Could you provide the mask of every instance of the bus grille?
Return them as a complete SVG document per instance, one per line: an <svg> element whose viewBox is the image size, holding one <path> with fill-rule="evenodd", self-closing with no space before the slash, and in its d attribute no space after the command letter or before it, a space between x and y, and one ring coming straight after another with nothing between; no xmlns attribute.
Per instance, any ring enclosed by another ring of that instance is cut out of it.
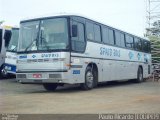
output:
<svg viewBox="0 0 160 120"><path fill-rule="evenodd" d="M49 78L62 78L61 74L49 74Z"/></svg>
<svg viewBox="0 0 160 120"><path fill-rule="evenodd" d="M17 74L17 76L15 77L20 78L26 78L26 74Z"/></svg>

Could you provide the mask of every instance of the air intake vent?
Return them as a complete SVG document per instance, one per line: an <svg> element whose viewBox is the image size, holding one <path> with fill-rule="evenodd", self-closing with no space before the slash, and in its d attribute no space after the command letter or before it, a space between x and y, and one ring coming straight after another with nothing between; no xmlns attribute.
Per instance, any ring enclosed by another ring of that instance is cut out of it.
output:
<svg viewBox="0 0 160 120"><path fill-rule="evenodd" d="M17 74L16 77L19 78L26 78L26 74Z"/></svg>
<svg viewBox="0 0 160 120"><path fill-rule="evenodd" d="M61 74L49 74L49 78L62 78Z"/></svg>

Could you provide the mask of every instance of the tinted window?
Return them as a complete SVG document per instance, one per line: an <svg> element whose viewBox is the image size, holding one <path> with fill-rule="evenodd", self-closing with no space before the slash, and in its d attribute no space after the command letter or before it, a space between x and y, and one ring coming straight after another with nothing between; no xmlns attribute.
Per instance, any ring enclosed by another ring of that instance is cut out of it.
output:
<svg viewBox="0 0 160 120"><path fill-rule="evenodd" d="M108 33L109 37L109 43L113 45L114 45L114 31L110 29L109 30L109 35Z"/></svg>
<svg viewBox="0 0 160 120"><path fill-rule="evenodd" d="M109 44L110 43L109 40L109 34L108 36L109 32L109 29L107 28L103 28L102 31L102 36L103 42Z"/></svg>
<svg viewBox="0 0 160 120"><path fill-rule="evenodd" d="M120 32L116 31L115 31L115 38L116 44L117 46L121 46L121 37Z"/></svg>
<svg viewBox="0 0 160 120"><path fill-rule="evenodd" d="M101 41L101 37L100 26L98 25L94 25L94 32L95 38L94 36L95 40L96 41L100 42Z"/></svg>
<svg viewBox="0 0 160 120"><path fill-rule="evenodd" d="M92 40L94 40L94 27L92 23L87 22L86 26L87 34L87 39Z"/></svg>
<svg viewBox="0 0 160 120"><path fill-rule="evenodd" d="M1 53L2 43L2 29L0 29L0 51Z"/></svg>
<svg viewBox="0 0 160 120"><path fill-rule="evenodd" d="M125 43L124 34L118 31L115 31L115 35L116 45L118 46L125 47Z"/></svg>
<svg viewBox="0 0 160 120"><path fill-rule="evenodd" d="M148 45L147 41L143 41L143 51L146 52L148 51Z"/></svg>
<svg viewBox="0 0 160 120"><path fill-rule="evenodd" d="M103 42L107 44L112 44L113 46L114 42L114 34L113 30L109 29L111 28L104 27L102 30Z"/></svg>
<svg viewBox="0 0 160 120"><path fill-rule="evenodd" d="M83 52L85 48L85 44L84 31L84 25L82 23L76 22L72 22L72 26L73 26L75 27L76 25L77 31L78 32L76 37L72 35L72 50L78 52ZM72 28L74 27L71 27L71 29Z"/></svg>
<svg viewBox="0 0 160 120"><path fill-rule="evenodd" d="M134 48L134 44L133 37L129 35L126 34L126 47L129 48Z"/></svg>
<svg viewBox="0 0 160 120"><path fill-rule="evenodd" d="M143 41L143 51L146 52L150 52L150 43L147 41Z"/></svg>
<svg viewBox="0 0 160 120"><path fill-rule="evenodd" d="M79 39L78 40L82 42L86 41L85 40L84 37L84 25L80 23L78 23L78 35Z"/></svg>
<svg viewBox="0 0 160 120"><path fill-rule="evenodd" d="M135 37L134 40L134 45L136 50L142 50L142 44L141 39Z"/></svg>

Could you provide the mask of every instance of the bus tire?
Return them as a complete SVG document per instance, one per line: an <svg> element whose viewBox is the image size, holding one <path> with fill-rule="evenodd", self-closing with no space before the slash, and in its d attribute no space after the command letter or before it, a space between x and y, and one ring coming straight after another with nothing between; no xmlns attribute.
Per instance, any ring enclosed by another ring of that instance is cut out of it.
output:
<svg viewBox="0 0 160 120"><path fill-rule="evenodd" d="M140 83L144 81L143 76L143 71L141 67L139 67L137 72L137 76L136 83Z"/></svg>
<svg viewBox="0 0 160 120"><path fill-rule="evenodd" d="M59 86L58 85L57 83L47 83L43 84L43 87L48 91L52 91L57 90L55 89Z"/></svg>
<svg viewBox="0 0 160 120"><path fill-rule="evenodd" d="M95 70L90 67L88 67L86 68L85 77L85 83L83 83L81 84L81 88L84 90L88 90L93 89L95 85L96 75L94 71Z"/></svg>
<svg viewBox="0 0 160 120"><path fill-rule="evenodd" d="M8 78L9 75L8 75L7 71L3 68L1 71L1 77L4 78Z"/></svg>

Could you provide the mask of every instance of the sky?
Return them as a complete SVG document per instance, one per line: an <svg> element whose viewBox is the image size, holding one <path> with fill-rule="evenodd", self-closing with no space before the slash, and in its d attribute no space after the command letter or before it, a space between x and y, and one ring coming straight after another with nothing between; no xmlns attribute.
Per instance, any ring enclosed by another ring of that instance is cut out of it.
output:
<svg viewBox="0 0 160 120"><path fill-rule="evenodd" d="M23 19L25 18L48 14L61 13L72 13L81 14L102 22L106 24L117 28L128 32L142 37L144 36L146 24L146 11L145 0L0 0L0 21L3 20L5 21L4 24L5 25L19 26L19 22Z"/></svg>

